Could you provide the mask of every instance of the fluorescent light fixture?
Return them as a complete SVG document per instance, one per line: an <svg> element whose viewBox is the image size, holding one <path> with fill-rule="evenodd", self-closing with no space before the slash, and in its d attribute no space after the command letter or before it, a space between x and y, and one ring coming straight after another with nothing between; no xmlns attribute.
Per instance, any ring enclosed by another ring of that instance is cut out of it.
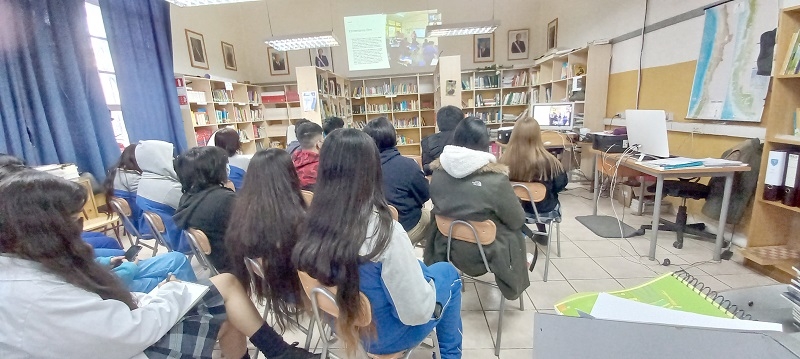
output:
<svg viewBox="0 0 800 359"><path fill-rule="evenodd" d="M469 35L493 33L499 25L499 21L485 21L483 22L475 22L454 24L432 25L427 26L426 31L426 37L441 37L452 36Z"/></svg>
<svg viewBox="0 0 800 359"><path fill-rule="evenodd" d="M244 2L248 2L257 1L259 0L165 0L168 2L176 5L180 7L187 7L209 5L226 4Z"/></svg>
<svg viewBox="0 0 800 359"><path fill-rule="evenodd" d="M291 35L276 37L271 37L264 42L269 46L279 51L299 50L306 49L320 48L338 46L340 45L336 38L333 36L332 32L324 32L320 33L316 33Z"/></svg>

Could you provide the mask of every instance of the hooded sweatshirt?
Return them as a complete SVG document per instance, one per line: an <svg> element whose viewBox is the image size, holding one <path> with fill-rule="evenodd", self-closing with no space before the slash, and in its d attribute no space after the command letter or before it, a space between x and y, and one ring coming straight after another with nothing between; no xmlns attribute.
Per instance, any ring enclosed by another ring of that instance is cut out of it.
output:
<svg viewBox="0 0 800 359"><path fill-rule="evenodd" d="M406 231L410 230L416 226L420 220L422 205L430 198L429 191L429 184L416 162L412 159L402 156L395 146L384 150L380 154L383 177L383 189L386 200L398 210L398 220Z"/></svg>
<svg viewBox="0 0 800 359"><path fill-rule="evenodd" d="M138 185L137 195L145 199L170 206L174 209L177 208L182 194L181 189L181 185L174 170L173 163L173 157L174 147L171 143L155 140L146 140L139 143L135 150L135 156L138 163L143 172Z"/></svg>
<svg viewBox="0 0 800 359"><path fill-rule="evenodd" d="M317 180L317 171L320 155L316 152L304 150L302 149L292 154L292 161L299 177L301 188L305 190L312 190Z"/></svg>
<svg viewBox="0 0 800 359"><path fill-rule="evenodd" d="M451 144L454 130L460 121L460 119L454 122L442 119L436 121L440 132L437 133L424 138L421 142L423 170L426 176L431 174L430 163L432 162L440 156L445 146Z"/></svg>
<svg viewBox="0 0 800 359"><path fill-rule="evenodd" d="M209 260L219 272L226 272L230 270L227 252L224 240L225 234L235 198L235 193L228 188L220 186L212 186L203 190L197 191L191 191L184 194L180 201L180 205L173 218L177 226L182 229L195 228L200 230L208 237L211 250Z"/></svg>

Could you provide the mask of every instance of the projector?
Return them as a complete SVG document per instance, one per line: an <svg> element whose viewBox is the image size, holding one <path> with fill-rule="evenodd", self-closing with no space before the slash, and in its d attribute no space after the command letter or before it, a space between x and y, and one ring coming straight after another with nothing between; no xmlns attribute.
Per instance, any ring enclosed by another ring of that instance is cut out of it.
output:
<svg viewBox="0 0 800 359"><path fill-rule="evenodd" d="M627 134L617 135L600 132L586 134L587 138L591 140L593 149L603 152L612 153L623 153L629 146Z"/></svg>

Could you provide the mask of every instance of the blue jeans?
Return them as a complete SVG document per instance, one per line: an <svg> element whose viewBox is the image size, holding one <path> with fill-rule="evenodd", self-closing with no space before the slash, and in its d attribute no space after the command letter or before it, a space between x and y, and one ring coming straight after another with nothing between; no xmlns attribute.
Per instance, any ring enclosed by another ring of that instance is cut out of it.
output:
<svg viewBox="0 0 800 359"><path fill-rule="evenodd" d="M178 252L168 252L170 253L161 254L151 258L139 261L137 266L138 270L132 281L127 283L130 291L137 292L148 293L167 277L168 273L172 273L178 279L182 281L193 282L197 281L196 276L186 255Z"/></svg>
<svg viewBox="0 0 800 359"><path fill-rule="evenodd" d="M107 249L113 249L122 250L122 248L117 240L102 233L98 232L83 232L81 235L82 239L96 249L102 248Z"/></svg>

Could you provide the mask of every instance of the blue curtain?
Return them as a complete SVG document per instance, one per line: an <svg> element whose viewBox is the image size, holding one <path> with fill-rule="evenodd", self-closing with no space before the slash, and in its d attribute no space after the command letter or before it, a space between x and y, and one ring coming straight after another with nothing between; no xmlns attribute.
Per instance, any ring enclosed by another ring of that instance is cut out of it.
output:
<svg viewBox="0 0 800 359"><path fill-rule="evenodd" d="M0 131L0 152L9 153L21 158L29 165L60 163L76 163L81 171L88 171L101 180L105 177L105 168L118 160L120 151L114 137L109 110L106 106L90 43L83 0L0 0Z"/></svg>
<svg viewBox="0 0 800 359"><path fill-rule="evenodd" d="M173 143L179 154L188 148L174 81L174 74L169 4L163 0L100 0L99 3L114 64L126 128L132 143L141 140L161 140Z"/></svg>

